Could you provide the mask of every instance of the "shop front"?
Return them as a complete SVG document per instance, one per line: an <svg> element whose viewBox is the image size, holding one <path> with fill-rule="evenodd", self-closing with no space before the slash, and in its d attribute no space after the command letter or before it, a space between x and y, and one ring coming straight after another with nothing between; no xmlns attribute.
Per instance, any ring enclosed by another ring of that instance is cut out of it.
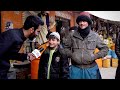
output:
<svg viewBox="0 0 120 90"><path fill-rule="evenodd" d="M60 30L63 26L64 27L67 29L70 29L68 28L75 25L75 20L74 13L71 11L47 11L45 14L42 10L42 14L41 11L2 11L0 12L1 18L1 32L3 32L10 29L15 28L21 28L24 22L26 17L30 15L38 15L43 19L45 24L44 25L41 31L39 37L38 35L39 47L43 47L45 49L47 46L47 40L46 36L49 29L52 33L54 31L60 32ZM30 67L31 71L31 79L37 79L37 74L38 66L40 59L41 58L37 59L32 62ZM19 51L22 53L26 53L30 52L36 48L34 43L32 42L25 41L25 43L23 45L22 49ZM19 65L21 65L24 63L19 62ZM21 78L26 78L24 77L18 77ZM19 72L23 72L25 71L21 71ZM25 76L25 73L24 74Z"/></svg>

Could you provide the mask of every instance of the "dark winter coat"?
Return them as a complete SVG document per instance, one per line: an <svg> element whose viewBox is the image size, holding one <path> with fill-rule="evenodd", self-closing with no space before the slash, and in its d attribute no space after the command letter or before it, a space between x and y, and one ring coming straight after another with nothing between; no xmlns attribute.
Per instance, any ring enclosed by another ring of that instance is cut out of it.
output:
<svg viewBox="0 0 120 90"><path fill-rule="evenodd" d="M24 36L23 31L22 29L11 29L13 30L9 30L2 33L0 35L0 78L4 76L1 76L4 73L5 76L10 67L10 63L9 61L10 59L15 60L20 60L22 61L27 60L27 54L22 54L18 53L23 43L26 39Z"/></svg>
<svg viewBox="0 0 120 90"><path fill-rule="evenodd" d="M116 39L115 48L115 52L119 60L118 61L118 66L116 70L115 80L116 79L120 79L120 33L118 33L118 37Z"/></svg>
<svg viewBox="0 0 120 90"><path fill-rule="evenodd" d="M52 60L50 68L50 79L68 79L69 75L68 76L69 70L69 65L68 58L62 54L60 48L58 48L58 50L57 48L53 54L52 59ZM39 66L38 78L41 79L47 79L47 75L48 63L49 59L50 51L49 47L48 47L41 56Z"/></svg>

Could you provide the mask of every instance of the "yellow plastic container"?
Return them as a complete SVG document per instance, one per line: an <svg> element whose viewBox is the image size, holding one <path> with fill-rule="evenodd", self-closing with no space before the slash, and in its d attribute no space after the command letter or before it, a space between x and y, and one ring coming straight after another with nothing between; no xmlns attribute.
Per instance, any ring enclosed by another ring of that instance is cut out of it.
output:
<svg viewBox="0 0 120 90"><path fill-rule="evenodd" d="M101 59L97 59L95 60L99 68L103 67L102 66L102 59L100 58ZM94 52L94 54L98 53L99 51L100 50L96 48Z"/></svg>
<svg viewBox="0 0 120 90"><path fill-rule="evenodd" d="M99 68L103 67L102 66L102 59L98 59L96 60L95 60L98 65Z"/></svg>
<svg viewBox="0 0 120 90"><path fill-rule="evenodd" d="M112 58L112 67L117 67L118 65L118 59Z"/></svg>
<svg viewBox="0 0 120 90"><path fill-rule="evenodd" d="M107 60L103 60L103 67L105 68L109 68L111 66L110 63L111 59L105 59Z"/></svg>

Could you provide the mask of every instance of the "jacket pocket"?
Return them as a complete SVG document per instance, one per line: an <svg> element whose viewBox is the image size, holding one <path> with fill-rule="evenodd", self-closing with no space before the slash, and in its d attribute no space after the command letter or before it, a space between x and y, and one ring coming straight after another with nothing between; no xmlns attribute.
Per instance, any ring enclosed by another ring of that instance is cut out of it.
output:
<svg viewBox="0 0 120 90"><path fill-rule="evenodd" d="M87 49L92 50L94 50L96 47L96 42L93 40L88 40L87 45Z"/></svg>

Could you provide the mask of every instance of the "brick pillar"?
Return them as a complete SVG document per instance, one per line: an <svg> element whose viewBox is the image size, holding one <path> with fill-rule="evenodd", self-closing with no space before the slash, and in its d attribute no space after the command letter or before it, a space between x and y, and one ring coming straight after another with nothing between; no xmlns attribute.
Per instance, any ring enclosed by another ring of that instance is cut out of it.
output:
<svg viewBox="0 0 120 90"><path fill-rule="evenodd" d="M49 17L52 17L55 21L55 11L50 11L49 13ZM56 31L56 25L50 30L51 32Z"/></svg>
<svg viewBox="0 0 120 90"><path fill-rule="evenodd" d="M1 11L1 32L4 32L5 31L5 27L6 23L7 22L11 21L13 24L13 28L21 28L23 24L22 23L22 11Z"/></svg>

